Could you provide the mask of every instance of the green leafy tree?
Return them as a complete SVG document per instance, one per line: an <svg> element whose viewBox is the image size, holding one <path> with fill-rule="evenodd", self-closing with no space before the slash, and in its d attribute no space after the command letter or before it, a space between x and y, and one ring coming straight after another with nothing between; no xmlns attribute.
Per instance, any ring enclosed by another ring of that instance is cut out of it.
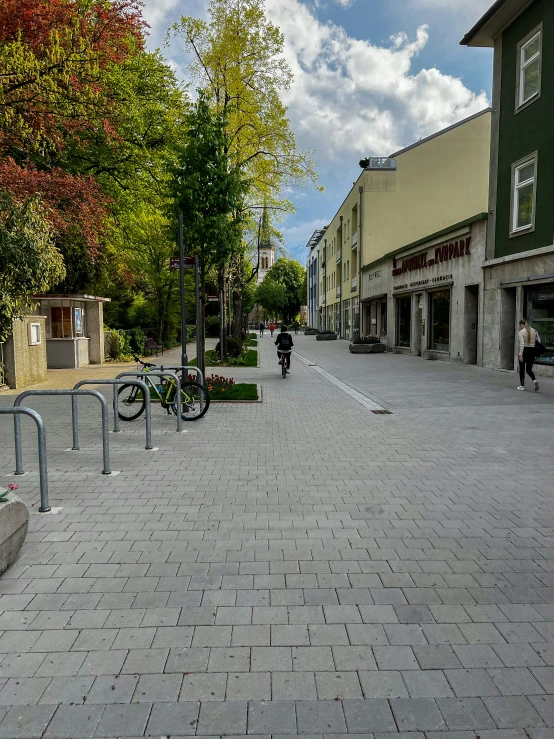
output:
<svg viewBox="0 0 554 739"><path fill-rule="evenodd" d="M286 288L281 284L266 277L258 286L255 292L255 303L261 306L267 315L274 315L272 316L284 315L287 303Z"/></svg>
<svg viewBox="0 0 554 739"><path fill-rule="evenodd" d="M187 253L198 253L200 273L200 324L197 328L200 338L200 355L197 359L200 368L204 371L205 333L206 278L209 270L214 269L221 274L240 241L240 221L236 216L243 195L245 186L238 170L231 167L225 149L225 116L213 112L205 94L200 91L198 100L187 119L187 142L178 152L178 164L174 173L175 212L182 212Z"/></svg>
<svg viewBox="0 0 554 739"><path fill-rule="evenodd" d="M64 277L65 271L62 255L54 244L53 234L46 218L45 209L36 197L21 203L17 202L8 194L4 192L0 194L0 342L5 341L11 333L13 320L21 317L31 309L31 295L46 291Z"/></svg>
<svg viewBox="0 0 554 739"><path fill-rule="evenodd" d="M305 304L306 296L306 270L300 263L295 260L290 260L283 258L279 258L269 270L264 280L276 283L282 286L285 291L285 300L282 310L282 314L285 321L290 322L296 318L299 312L301 304Z"/></svg>

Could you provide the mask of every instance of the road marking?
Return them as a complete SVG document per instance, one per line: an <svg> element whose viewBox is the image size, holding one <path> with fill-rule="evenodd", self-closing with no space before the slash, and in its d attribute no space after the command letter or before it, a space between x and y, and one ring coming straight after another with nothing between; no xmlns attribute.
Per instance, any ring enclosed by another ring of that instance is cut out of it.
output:
<svg viewBox="0 0 554 739"><path fill-rule="evenodd" d="M303 356L295 351L294 354L302 362L322 376L331 383L340 389L367 409L375 413L382 414L389 414L389 411L346 383L340 380Z"/></svg>

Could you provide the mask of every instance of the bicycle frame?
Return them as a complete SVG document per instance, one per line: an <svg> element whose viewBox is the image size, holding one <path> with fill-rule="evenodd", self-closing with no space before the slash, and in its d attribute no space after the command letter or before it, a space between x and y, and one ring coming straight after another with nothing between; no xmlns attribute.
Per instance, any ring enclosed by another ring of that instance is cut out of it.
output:
<svg viewBox="0 0 554 739"><path fill-rule="evenodd" d="M162 385L162 389L163 395L160 391L158 385L155 384L152 379L148 377L149 372L149 368L142 368L141 372L145 377L145 383L148 387L152 388L158 397L163 408L169 410L170 405L172 405L169 399L175 386L175 381L171 377L161 383ZM182 401L190 402L190 397L182 386L181 388Z"/></svg>

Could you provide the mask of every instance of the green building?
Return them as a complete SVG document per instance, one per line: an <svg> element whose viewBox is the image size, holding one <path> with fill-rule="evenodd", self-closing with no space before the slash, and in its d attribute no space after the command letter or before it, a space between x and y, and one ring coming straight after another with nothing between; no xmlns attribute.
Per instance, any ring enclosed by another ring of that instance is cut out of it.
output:
<svg viewBox="0 0 554 739"><path fill-rule="evenodd" d="M538 374L554 375L554 0L497 0L460 43L472 47L489 47L494 49L493 93L493 117L491 137L491 164L486 256L484 267L484 313L488 323L483 328L483 358L485 366L507 369L515 369L517 357L516 337L519 319L525 316L538 331L548 351L538 362Z"/></svg>

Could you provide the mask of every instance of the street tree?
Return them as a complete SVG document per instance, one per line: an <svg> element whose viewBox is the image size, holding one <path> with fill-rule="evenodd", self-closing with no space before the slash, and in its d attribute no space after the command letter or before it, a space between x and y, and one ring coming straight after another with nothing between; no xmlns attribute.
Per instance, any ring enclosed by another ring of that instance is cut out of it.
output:
<svg viewBox="0 0 554 739"><path fill-rule="evenodd" d="M224 115L213 111L205 94L200 90L198 99L193 109L187 117L187 141L177 152L178 163L175 168L173 185L175 214L182 212L187 252L198 255L200 275L200 321L197 329L200 339L200 355L197 359L198 365L204 373L205 335L206 276L209 270L214 269L221 275L232 254L237 250L241 232L241 224L237 214L244 194L245 184L238 170L230 166L229 158L225 152L225 131L226 121Z"/></svg>
<svg viewBox="0 0 554 739"><path fill-rule="evenodd" d="M300 310L300 306L305 303L306 297L306 270L298 261L283 258L279 258L269 270L264 280L276 283L284 288L285 294L285 300L282 310L282 314L285 321L290 322L296 318Z"/></svg>
<svg viewBox="0 0 554 739"><path fill-rule="evenodd" d="M45 210L38 198L32 198L22 202L15 201L12 196L4 192L0 195L0 342L5 341L11 333L13 321L25 315L31 308L31 295L39 293L43 293L62 279L65 273L62 255L55 246L53 232L48 222Z"/></svg>
<svg viewBox="0 0 554 739"><path fill-rule="evenodd" d="M265 17L264 0L211 0L208 10L208 21L185 16L170 29L172 33L183 37L186 52L193 55L191 72L196 82L206 93L215 111L226 113L225 148L231 163L250 183L249 191L240 206L244 212L243 220L246 229L256 223L261 209L266 207L274 214L295 211L284 192L285 186L315 184L316 176L311 154L298 149L282 97L290 86L293 75L283 55L284 39L280 30ZM234 274L233 294L235 315L242 313L242 291L244 282L237 269ZM243 245L247 240L243 238L238 245Z"/></svg>
<svg viewBox="0 0 554 739"><path fill-rule="evenodd" d="M255 292L255 304L259 305L264 309L266 316L279 316L284 315L287 303L286 289L284 285L274 281L266 277L258 286Z"/></svg>

